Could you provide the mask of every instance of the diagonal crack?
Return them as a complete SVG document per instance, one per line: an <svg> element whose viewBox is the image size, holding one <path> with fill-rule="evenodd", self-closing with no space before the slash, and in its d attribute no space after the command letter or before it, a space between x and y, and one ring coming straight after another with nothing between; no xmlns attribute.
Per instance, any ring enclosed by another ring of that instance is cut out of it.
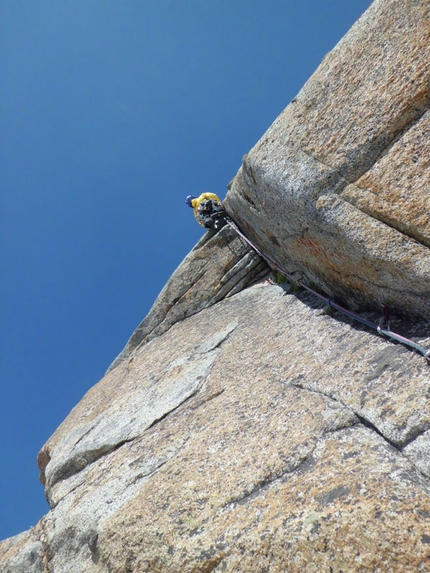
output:
<svg viewBox="0 0 430 573"><path fill-rule="evenodd" d="M314 451L318 446L320 442L328 436L342 431L358 424L358 419L357 422L350 423L334 429L327 429L317 438L312 439L307 443L311 443L309 450L306 454L296 461L288 465L277 472L255 483L251 489L244 492L228 501L223 507L224 508L234 505L242 505L257 497L272 487L276 483L282 484L287 480L288 476L294 473L304 473L311 469L317 462L313 456Z"/></svg>
<svg viewBox="0 0 430 573"><path fill-rule="evenodd" d="M179 404L167 412L163 413L160 417L154 420L145 430L146 431L153 427L157 424L159 423L181 407L193 398L200 390L202 385L198 385L200 386L196 387L195 391L189 395Z"/></svg>
<svg viewBox="0 0 430 573"><path fill-rule="evenodd" d="M66 464L60 466L56 472L54 472L49 481L49 487L51 488L60 481L63 481L80 472L88 466L93 463L117 450L126 444L136 440L136 435L134 437L122 440L115 444L107 444L97 449L91 449L80 452L78 456L68 459Z"/></svg>
<svg viewBox="0 0 430 573"><path fill-rule="evenodd" d="M316 463L312 455L317 446L317 442L316 440L310 451L295 464L263 479L254 484L252 488L243 492L239 495L232 498L223 506L223 509L233 505L242 505L250 501L266 491L275 483L282 483L283 479L288 475L298 471L311 468Z"/></svg>
<svg viewBox="0 0 430 573"><path fill-rule="evenodd" d="M357 413L348 405L324 392L309 389L298 383L289 383L288 385L303 391L323 396L328 399L347 409L355 415L356 422L349 425L327 430L322 433L322 435L314 439L314 442L307 453L295 463L259 481L253 485L251 489L245 491L228 501L223 507L226 508L233 505L240 505L245 504L263 493L272 487L276 483L284 483L289 475L298 472L304 472L313 467L316 463L313 454L319 443L323 439L328 435L340 432L353 425L361 424L375 433L384 440L385 443L394 449L400 455L412 465L419 475L429 482L429 477L419 469L413 461L406 455L402 451L402 446L389 439L371 422L362 415Z"/></svg>
<svg viewBox="0 0 430 573"><path fill-rule="evenodd" d="M255 275L260 273L262 267L266 265L259 256L257 256L250 248L246 254L229 270L224 275L220 281L220 287L218 291L209 302L209 306L210 306L231 295L232 291L239 292L244 285L251 280Z"/></svg>
<svg viewBox="0 0 430 573"><path fill-rule="evenodd" d="M117 431L109 434L108 419L109 413L105 412L101 418L91 424L90 428L86 430L66 456L59 456L59 460L55 461L47 481L47 491L51 490L55 484L77 474L101 458L117 450L124 445L133 441L187 403L199 392L210 373L211 368L220 346L237 327L236 321L229 324L224 331L219 332L193 352L201 354L200 360L190 362L189 357L171 363L162 376L170 377L172 369L180 368L179 373L174 374L171 392L166 394L169 398L160 397L160 401L152 408L147 409L145 414L133 425L134 418L129 421L124 420ZM87 443L83 440L97 427L96 435ZM146 403L149 397L145 394L138 399ZM184 364L189 365L183 369ZM109 424L113 423L111 418Z"/></svg>
<svg viewBox="0 0 430 573"><path fill-rule="evenodd" d="M353 413L361 424L372 431L382 438L386 443L394 449L413 466L418 473L428 482L430 482L429 476L422 472L420 468L414 463L412 459L403 452L403 448L405 447L423 433L429 429L420 430L415 436L415 434L405 443L398 443L385 436L383 432L374 424L364 416L356 411L350 406L333 396L320 390L311 389L307 388L302 384L295 382L290 382L288 385L299 389L303 391L323 396L333 401L347 409Z"/></svg>

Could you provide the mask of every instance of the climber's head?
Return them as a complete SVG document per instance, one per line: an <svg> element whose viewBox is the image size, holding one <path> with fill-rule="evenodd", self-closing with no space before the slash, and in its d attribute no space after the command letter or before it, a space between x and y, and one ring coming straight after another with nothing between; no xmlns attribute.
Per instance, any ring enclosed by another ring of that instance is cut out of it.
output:
<svg viewBox="0 0 430 573"><path fill-rule="evenodd" d="M192 201L198 197L190 195L186 197L186 203L188 207L193 207L192 202Z"/></svg>

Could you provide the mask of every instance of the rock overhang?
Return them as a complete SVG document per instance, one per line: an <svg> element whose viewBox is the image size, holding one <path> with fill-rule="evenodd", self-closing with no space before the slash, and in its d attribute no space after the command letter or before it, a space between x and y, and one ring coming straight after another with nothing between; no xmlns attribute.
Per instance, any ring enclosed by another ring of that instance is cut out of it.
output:
<svg viewBox="0 0 430 573"><path fill-rule="evenodd" d="M406 315L430 317L430 165L428 161L430 120L430 43L429 38L430 4L421 0L405 6L401 0L376 1L325 59L299 93L244 159L237 175L230 185L225 204L232 217L261 250L289 272L298 271L303 279L354 308L389 306Z"/></svg>

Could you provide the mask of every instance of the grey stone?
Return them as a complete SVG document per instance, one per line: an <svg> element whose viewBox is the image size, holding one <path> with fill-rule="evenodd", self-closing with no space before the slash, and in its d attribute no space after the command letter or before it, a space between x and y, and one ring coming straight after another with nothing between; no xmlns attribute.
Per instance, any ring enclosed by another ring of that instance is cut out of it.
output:
<svg viewBox="0 0 430 573"><path fill-rule="evenodd" d="M110 366L108 371L116 366L129 356L132 350L166 331L175 323L202 310L256 282L270 272L266 264L245 244L236 235L229 227L225 227L215 234L211 231L207 232L179 266L160 293L150 311L133 333L123 350Z"/></svg>
<svg viewBox="0 0 430 573"><path fill-rule="evenodd" d="M430 185L430 170L428 160L428 110L430 103L430 45L429 38L430 4L426 1L380 0L374 3L323 61L312 77L244 159L225 201L226 208L245 233L275 262L288 271L299 271L304 280L354 308L379 308L383 303L403 314L430 318Z"/></svg>
<svg viewBox="0 0 430 573"><path fill-rule="evenodd" d="M406 446L403 451L406 456L411 459L417 468L426 476L430 479L430 430L427 430Z"/></svg>
<svg viewBox="0 0 430 573"><path fill-rule="evenodd" d="M425 520L416 520L417 511L430 514L429 483L412 457L400 451L401 444L428 425L430 410L425 396L430 375L423 358L325 313L307 293L285 294L283 289L264 281L179 322L152 341L137 348L84 397L44 447L40 460L52 509L39 525L51 570L64 573L137 570L163 571L204 570L216 562L226 570L261 571L279 562L289 563L291 571L322 571L330 565L360 571L363 566L376 569L383 563L399 562L405 572L412 571L429 555L428 544L415 545L427 532ZM58 470L88 452L102 452L67 474ZM26 547L14 546L6 552L8 567ZM374 513L391 516L388 522L373 518ZM348 544L337 532L339 527L348 532ZM367 548L354 563L364 539ZM327 545L331 551L315 551ZM381 534L386 551L380 549Z"/></svg>
<svg viewBox="0 0 430 573"><path fill-rule="evenodd" d="M11 573L115 573L149 571L153 573L204 572L302 573L341 572L413 573L430 570L430 444L429 367L423 357L331 312L309 293L263 281L269 270L228 227L216 235L206 234L171 277L149 313L102 380L91 388L42 448L37 460L51 509L32 530L0 543L0 570ZM428 219L422 208L428 194L428 161L413 159L427 148L429 2L422 1L377 0L324 61L309 82L246 158L225 203L237 223L269 256L293 273L356 306L387 303L423 319L411 322L393 315L393 327L430 348ZM368 311L364 317L376 322L378 315ZM396 178L395 171L405 165L405 172Z"/></svg>

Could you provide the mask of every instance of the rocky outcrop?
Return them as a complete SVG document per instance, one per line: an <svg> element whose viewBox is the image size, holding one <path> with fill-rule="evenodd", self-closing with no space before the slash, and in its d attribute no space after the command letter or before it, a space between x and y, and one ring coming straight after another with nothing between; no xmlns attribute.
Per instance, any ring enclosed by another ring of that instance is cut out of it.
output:
<svg viewBox="0 0 430 573"><path fill-rule="evenodd" d="M7 573L241 572L300 573L411 573L430 570L430 369L423 357L330 313L310 294L264 280L269 270L227 227L216 235L206 234L180 266L105 377L89 391L43 447L37 458L50 510L33 529L0 543L0 571ZM324 61L297 97L245 159L225 201L230 213L272 259L353 305L387 302L415 314L421 298L422 320L395 319L394 328L430 349L428 235L425 192L427 99L428 61L424 59L429 20L428 1L377 1ZM377 321L377 314L366 310L365 317Z"/></svg>
<svg viewBox="0 0 430 573"><path fill-rule="evenodd" d="M234 218L259 247L280 265L290 271L298 271L306 282L314 284L353 307L375 307L385 304L407 314L430 317L430 169L429 165L430 79L430 4L425 0L377 0L330 53L304 87L245 158L243 164L231 186L226 203Z"/></svg>
<svg viewBox="0 0 430 573"><path fill-rule="evenodd" d="M111 365L109 370L115 367L126 358L140 345L167 331L172 325L223 299L233 295L268 274L270 270L265 263L246 246L229 227L225 227L215 234L211 231L207 232L181 263L159 295L149 313L136 329L123 350Z"/></svg>
<svg viewBox="0 0 430 573"><path fill-rule="evenodd" d="M26 572L223 571L282 571L303 572L338 571L424 572L430 563L430 473L428 469L428 438L430 419L428 400L430 371L420 356L326 314L307 293L288 294L280 287L264 281L172 326L169 330L138 349L88 392L40 452L39 461L51 510L36 528L6 546L2 571L16 572L24 562ZM430 331L420 333L430 344Z"/></svg>

